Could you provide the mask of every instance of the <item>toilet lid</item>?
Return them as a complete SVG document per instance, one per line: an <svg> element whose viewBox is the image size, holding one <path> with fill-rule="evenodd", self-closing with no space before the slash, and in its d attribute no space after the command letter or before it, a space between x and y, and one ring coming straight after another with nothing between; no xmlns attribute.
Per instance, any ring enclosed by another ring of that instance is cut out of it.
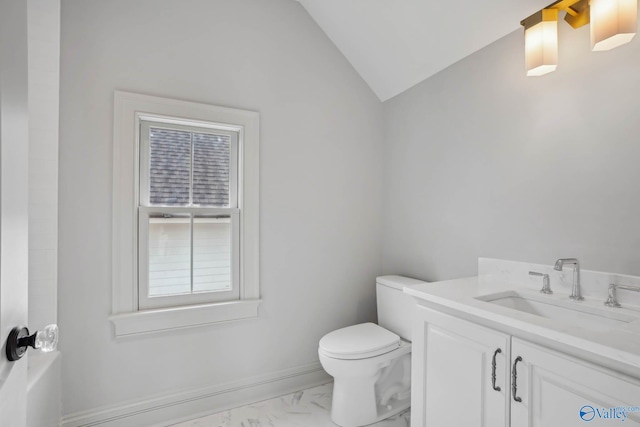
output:
<svg viewBox="0 0 640 427"><path fill-rule="evenodd" d="M373 323L364 323L336 330L326 335L320 340L319 345L320 351L327 356L338 359L360 359L372 357L392 351L400 346L400 337L393 333Z"/></svg>

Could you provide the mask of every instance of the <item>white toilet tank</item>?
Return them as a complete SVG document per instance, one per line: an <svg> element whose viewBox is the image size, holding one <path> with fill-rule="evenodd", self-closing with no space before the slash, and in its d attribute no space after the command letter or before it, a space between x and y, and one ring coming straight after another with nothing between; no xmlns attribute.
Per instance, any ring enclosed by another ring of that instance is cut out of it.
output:
<svg viewBox="0 0 640 427"><path fill-rule="evenodd" d="M406 286L416 286L427 282L400 276L390 275L377 277L376 284L378 324L388 330L395 333L407 341L412 341L412 330L413 314L415 310L416 303L414 298L404 293L402 289Z"/></svg>

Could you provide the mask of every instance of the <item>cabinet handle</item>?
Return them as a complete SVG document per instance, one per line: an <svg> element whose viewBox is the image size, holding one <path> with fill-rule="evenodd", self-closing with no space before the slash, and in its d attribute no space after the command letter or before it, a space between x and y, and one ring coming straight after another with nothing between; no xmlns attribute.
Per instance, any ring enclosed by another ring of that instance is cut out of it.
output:
<svg viewBox="0 0 640 427"><path fill-rule="evenodd" d="M502 387L496 386L496 358L497 354L501 353L503 351L499 348L497 349L496 349L493 355L492 362L492 374L491 376L492 380L492 384L493 390L500 392Z"/></svg>
<svg viewBox="0 0 640 427"><path fill-rule="evenodd" d="M512 372L512 393L514 401L518 402L522 402L521 398L517 396L517 363L523 360L522 357L518 356L515 360L513 365Z"/></svg>

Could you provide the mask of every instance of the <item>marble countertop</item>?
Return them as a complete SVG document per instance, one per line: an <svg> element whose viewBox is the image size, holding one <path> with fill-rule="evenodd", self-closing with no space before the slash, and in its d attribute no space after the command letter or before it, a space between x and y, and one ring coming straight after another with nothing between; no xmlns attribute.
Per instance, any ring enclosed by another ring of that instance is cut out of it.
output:
<svg viewBox="0 0 640 427"><path fill-rule="evenodd" d="M505 269L502 261L481 259L479 269L480 276L422 284L404 288L404 292L416 298L420 304L536 343L562 351L624 373L640 378L640 305L623 304L624 308L610 308L603 305L605 292L586 292L584 301L570 301L568 289L557 284L552 295L540 294L540 280L530 280L526 270L533 269L544 270L543 266L521 263L505 262L510 267ZM564 305L570 308L575 304L577 315L571 310L565 320L557 320L499 305L481 299L487 295L503 293L513 294L514 292L541 302L558 306ZM603 318L603 324L587 325L579 319L581 312L598 312ZM625 319L620 321L607 322L608 318ZM608 280L613 276L608 273L602 273ZM598 277L598 272L590 272L591 276ZM629 276L622 276L630 284ZM621 283L613 279L608 281Z"/></svg>

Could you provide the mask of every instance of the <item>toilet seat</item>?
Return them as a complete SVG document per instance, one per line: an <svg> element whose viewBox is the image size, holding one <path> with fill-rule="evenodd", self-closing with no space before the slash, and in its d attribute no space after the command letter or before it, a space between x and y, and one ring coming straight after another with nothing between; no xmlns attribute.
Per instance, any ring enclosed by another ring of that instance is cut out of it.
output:
<svg viewBox="0 0 640 427"><path fill-rule="evenodd" d="M364 323L336 330L326 335L320 340L319 347L319 351L326 356L331 358L348 360L369 358L393 351L400 346L401 340L399 336L373 323Z"/></svg>

